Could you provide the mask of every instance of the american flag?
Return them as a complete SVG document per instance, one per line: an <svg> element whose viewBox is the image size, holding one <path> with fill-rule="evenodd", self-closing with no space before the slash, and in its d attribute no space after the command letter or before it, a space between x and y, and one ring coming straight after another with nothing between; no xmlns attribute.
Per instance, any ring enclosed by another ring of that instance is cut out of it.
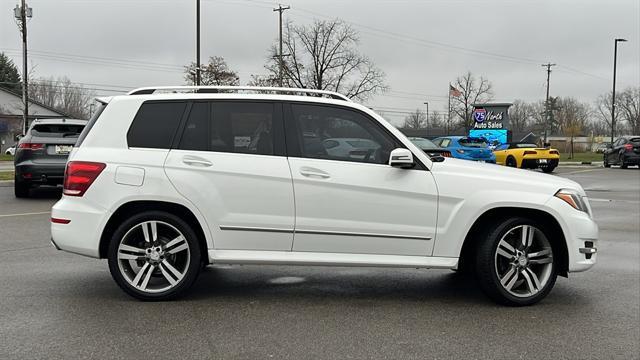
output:
<svg viewBox="0 0 640 360"><path fill-rule="evenodd" d="M462 93L456 88L450 84L449 95L454 97L458 97L462 95Z"/></svg>

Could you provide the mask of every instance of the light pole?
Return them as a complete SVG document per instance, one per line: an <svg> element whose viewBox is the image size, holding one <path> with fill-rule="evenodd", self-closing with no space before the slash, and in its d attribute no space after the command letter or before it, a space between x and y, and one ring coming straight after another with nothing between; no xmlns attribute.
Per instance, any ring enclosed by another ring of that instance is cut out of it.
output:
<svg viewBox="0 0 640 360"><path fill-rule="evenodd" d="M25 135L28 127L28 109L29 105L28 96L28 81L27 58L27 19L32 18L32 8L28 7L25 0L21 0L21 6L16 5L14 9L14 15L19 24L22 35L23 57L23 73L22 78L23 82L22 91L23 103L24 107L23 112L23 130L22 134Z"/></svg>
<svg viewBox="0 0 640 360"><path fill-rule="evenodd" d="M428 137L429 133L429 104L428 102L424 102L424 103L426 106L426 134Z"/></svg>
<svg viewBox="0 0 640 360"><path fill-rule="evenodd" d="M201 73L200 54L200 0L196 0L196 54L195 85L199 86L201 81L201 76L200 71Z"/></svg>
<svg viewBox="0 0 640 360"><path fill-rule="evenodd" d="M616 77L617 55L617 46L618 42L625 42L628 40L621 38L615 38L614 41L614 53L613 76L613 84L612 97L611 116L612 116L611 123L611 144L613 144L615 135L615 107L616 85Z"/></svg>

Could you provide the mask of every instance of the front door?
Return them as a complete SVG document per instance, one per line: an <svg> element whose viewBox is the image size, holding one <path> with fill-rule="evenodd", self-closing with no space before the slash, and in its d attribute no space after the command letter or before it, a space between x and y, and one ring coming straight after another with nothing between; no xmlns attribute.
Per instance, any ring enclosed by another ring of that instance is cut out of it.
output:
<svg viewBox="0 0 640 360"><path fill-rule="evenodd" d="M431 254L436 227L437 205L437 192L434 180L430 172L420 165L413 169L398 169L387 165L390 151L397 147L402 147L401 143L373 119L364 113L348 108L300 103L292 103L288 111L287 122L287 143L295 196L296 220L293 251L309 252L348 253L427 256Z"/></svg>
<svg viewBox="0 0 640 360"><path fill-rule="evenodd" d="M205 217L212 234L215 249L291 251L293 238L294 208L292 181L284 147L282 117L282 104L266 102L222 101L193 102L181 138L176 141L165 162L165 171L172 183L181 194L195 205Z"/></svg>

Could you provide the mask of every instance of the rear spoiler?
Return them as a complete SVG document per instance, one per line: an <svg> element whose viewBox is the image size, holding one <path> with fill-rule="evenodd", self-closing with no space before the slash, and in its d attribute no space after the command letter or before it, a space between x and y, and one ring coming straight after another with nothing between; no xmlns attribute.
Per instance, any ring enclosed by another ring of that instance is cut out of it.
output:
<svg viewBox="0 0 640 360"><path fill-rule="evenodd" d="M107 105L112 99L114 97L96 97L95 100L103 105Z"/></svg>

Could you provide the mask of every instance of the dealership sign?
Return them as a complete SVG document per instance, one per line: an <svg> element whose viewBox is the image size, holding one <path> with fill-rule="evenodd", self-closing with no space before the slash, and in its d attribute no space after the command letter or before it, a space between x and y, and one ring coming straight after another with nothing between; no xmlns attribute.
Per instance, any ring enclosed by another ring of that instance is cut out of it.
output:
<svg viewBox="0 0 640 360"><path fill-rule="evenodd" d="M512 104L474 104L474 109L472 113L472 117L474 122L473 127L475 129L508 129L508 107Z"/></svg>

